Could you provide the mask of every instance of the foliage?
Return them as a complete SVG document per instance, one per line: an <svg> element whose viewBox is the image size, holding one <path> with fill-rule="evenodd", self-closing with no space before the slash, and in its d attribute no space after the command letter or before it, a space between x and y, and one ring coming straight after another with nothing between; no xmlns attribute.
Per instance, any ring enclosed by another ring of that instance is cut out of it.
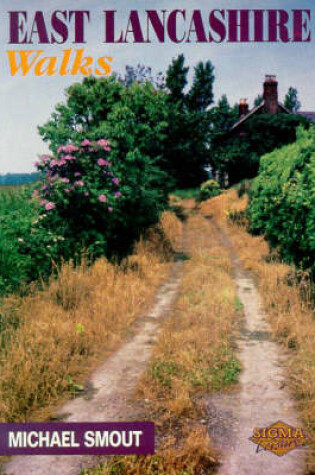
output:
<svg viewBox="0 0 315 475"><path fill-rule="evenodd" d="M292 114L277 114L275 115L263 114L253 116L244 122L241 131L237 129L226 134L219 134L213 139L211 156L213 161L213 166L217 169L228 172L231 185L247 178L252 178L257 175L261 156L277 148L292 142L296 141L296 128L300 125L309 126L309 122L306 118Z"/></svg>
<svg viewBox="0 0 315 475"><path fill-rule="evenodd" d="M216 106L211 109L213 124L212 136L228 131L231 127L237 120L238 116L238 109L237 105L232 108L229 103L226 95L224 94L219 100Z"/></svg>
<svg viewBox="0 0 315 475"><path fill-rule="evenodd" d="M221 193L220 187L217 181L213 180L208 180L200 186L199 194L197 200L200 202L205 201L213 197L220 195Z"/></svg>
<svg viewBox="0 0 315 475"><path fill-rule="evenodd" d="M175 103L179 103L183 106L185 99L185 94L184 90L188 82L187 75L189 71L189 67L185 67L185 58L183 54L180 54L177 58L173 60L171 64L168 68L166 78L166 85L170 93L171 100Z"/></svg>
<svg viewBox="0 0 315 475"><path fill-rule="evenodd" d="M285 260L290 261L305 268L311 268L315 272L315 142L314 129L304 130L300 128L298 132L298 140L294 143L266 155L262 158L259 176L255 179L250 192L251 200L249 211L249 215L251 223L251 230L255 233L264 233L271 245L277 247Z"/></svg>
<svg viewBox="0 0 315 475"><path fill-rule="evenodd" d="M1 270L0 283L0 295L20 289L23 285L49 273L51 269L51 261L55 259L58 254L58 241L63 237L55 233L47 232L41 224L46 215L39 216L39 209L37 203L31 199L31 189L22 188L10 191L12 190L0 194L0 224L1 228L0 241L0 266Z"/></svg>
<svg viewBox="0 0 315 475"><path fill-rule="evenodd" d="M141 148L141 152L152 159L158 167L170 176L169 185L184 187L198 186L206 177L204 166L208 161L209 130L211 117L208 109L213 101L213 67L210 61L196 64L191 88L186 92L188 68L185 64L185 57L181 54L169 67L165 78L159 73L155 78L151 69L141 65L127 67L125 76L115 76L99 79L92 77L85 78L82 83L77 83L66 89L66 102L58 104L49 121L38 129L44 141L49 142L52 151L56 152L60 144L78 143L85 138L96 140L105 136L127 153L134 153ZM124 134L132 141L125 140ZM119 141L114 141L119 134ZM131 128L135 123L135 131Z"/></svg>
<svg viewBox="0 0 315 475"><path fill-rule="evenodd" d="M213 67L210 61L203 63L198 63L194 70L194 75L191 88L186 93L187 77L189 68L185 66L185 59L183 55L179 55L171 64L167 70L166 83L168 89L169 125L167 133L165 154L166 158L166 171L174 178L176 185L180 188L189 188L200 185L207 177L204 167L208 161L209 126L211 119L209 108L213 101L213 84L214 80Z"/></svg>
<svg viewBox="0 0 315 475"><path fill-rule="evenodd" d="M120 101L124 89L123 85L112 77L97 79L91 76L86 78L80 83L76 83L70 86L65 92L66 98L66 102L57 104L49 120L44 125L39 127L39 132L44 141L49 143L50 149L55 153L60 145L70 142L82 142L84 138L95 138L90 136L107 118L112 111L115 104Z"/></svg>
<svg viewBox="0 0 315 475"><path fill-rule="evenodd" d="M68 145L59 147L55 157L43 156L37 164L38 169L42 175L42 185L35 191L34 196L39 198L42 209L40 216L45 215L45 219L41 221L41 226L45 227L48 232L53 232L57 230L61 233L67 247L61 250L64 258L69 259L84 248L88 249L91 254L96 255L104 254L106 250L107 239L113 225L113 215L118 207L118 202L123 196L119 188L120 179L117 175L115 168L107 158L110 151L110 146L108 140L100 140L96 143L85 139L80 146Z"/></svg>
<svg viewBox="0 0 315 475"><path fill-rule="evenodd" d="M284 106L289 110L293 112L297 112L301 107L301 103L298 98L298 92L296 88L290 87L287 94L286 94L284 102Z"/></svg>
<svg viewBox="0 0 315 475"><path fill-rule="evenodd" d="M142 84L136 82L128 88L114 78L100 79L85 78L82 83L71 86L67 91L67 99L66 104L56 106L56 111L45 125L39 128L41 134L45 141L49 141L51 149L56 152L61 144L70 142L78 145L85 139L95 141L106 136L113 146L110 158L119 177L123 179L123 197L110 229L106 226L107 253L111 255L116 252L124 254L130 250L132 243L144 229L156 222L167 201L167 195L171 182L162 170L165 166L165 138L168 122L167 96L165 92L156 90L148 81ZM97 235L101 231L97 226ZM102 241L98 236L97 241Z"/></svg>

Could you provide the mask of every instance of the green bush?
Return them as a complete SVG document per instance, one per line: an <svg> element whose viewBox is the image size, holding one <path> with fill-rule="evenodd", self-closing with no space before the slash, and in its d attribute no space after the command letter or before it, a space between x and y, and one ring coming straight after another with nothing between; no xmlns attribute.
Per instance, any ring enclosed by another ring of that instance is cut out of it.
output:
<svg viewBox="0 0 315 475"><path fill-rule="evenodd" d="M63 238L51 232L48 233L42 224L46 216L40 217L40 212L38 204L33 200L31 200L31 188L16 189L0 192L0 226L1 230L0 237L0 295L20 289L24 285L36 279L40 276L44 276L50 273L52 260L56 260L59 251L58 247L59 239Z"/></svg>
<svg viewBox="0 0 315 475"><path fill-rule="evenodd" d="M108 255L118 254L124 255L130 251L133 243L145 229L158 221L161 212L167 204L168 194L172 181L164 171L165 165L164 161L165 137L168 125L168 117L167 94L162 91L156 91L150 83L134 84L130 87L125 87L113 78L97 79L91 77L85 79L82 83L71 86L67 91L67 104L58 104L51 120L39 129L44 140L50 142L50 147L55 155L61 145L69 143L79 145L85 140L96 141L105 137L109 140L112 146L109 156L117 176L121 178L121 190L122 196L119 206L111 216L106 213L106 222L100 231L106 233L106 238L102 245ZM93 229L99 230L99 222L87 225L90 237ZM99 235L93 241L103 241ZM78 214L78 225L83 222ZM74 230L78 229L76 224Z"/></svg>
<svg viewBox="0 0 315 475"><path fill-rule="evenodd" d="M221 190L219 184L214 180L208 180L201 185L200 188L198 196L198 202L202 202L219 195L221 194Z"/></svg>
<svg viewBox="0 0 315 475"><path fill-rule="evenodd" d="M310 267L315 273L315 136L314 129L306 130L299 128L297 134L297 141L262 157L259 176L254 180L250 193L249 218L251 223L250 228L253 233L263 233L271 245L278 248L283 258L287 261L291 261L305 269Z"/></svg>

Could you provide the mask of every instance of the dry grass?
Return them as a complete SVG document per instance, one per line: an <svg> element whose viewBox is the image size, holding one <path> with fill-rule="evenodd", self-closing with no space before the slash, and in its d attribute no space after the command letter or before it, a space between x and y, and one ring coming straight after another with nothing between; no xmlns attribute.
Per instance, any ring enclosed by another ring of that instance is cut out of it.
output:
<svg viewBox="0 0 315 475"><path fill-rule="evenodd" d="M138 402L145 406L144 417L155 422L159 449L153 457L116 457L90 473L97 474L177 474L181 473L189 475L213 472L217 462L217 457L204 425L200 421L207 417L204 401L208 394L215 390L228 387L237 381L237 377L240 367L233 354L231 335L237 322L235 306L235 290L228 253L222 246L215 227L206 219L199 215L189 218L186 225L184 250L190 257L183 265L183 279L178 300L172 313L165 321L148 370L141 380L138 389Z"/></svg>
<svg viewBox="0 0 315 475"><path fill-rule="evenodd" d="M236 249L245 268L249 270L257 277L259 289L263 297L266 310L269 315L274 337L284 345L288 355L289 384L295 399L306 429L314 440L315 434L315 315L310 296L311 295L310 286L306 276L302 274L302 279L297 278L295 269L273 258L273 254L269 252L269 247L262 237L254 237L248 234L244 228L233 225L225 219L229 211L235 209L239 211L244 210L246 206L246 199L239 200L235 191L230 191L225 195L203 205L201 210L205 213L213 213L220 222L224 227ZM315 441L310 446L308 461L308 473L315 473Z"/></svg>
<svg viewBox="0 0 315 475"><path fill-rule="evenodd" d="M12 296L1 304L0 322L3 331L0 352L0 418L1 422L23 421L28 420L31 413L34 421L34 411L57 402L61 395L81 389L78 384L90 366L116 347L130 329L135 319L148 305L157 287L167 276L170 266L169 260L173 247L177 248L182 238L181 224L175 216L168 212L163 215L160 224L155 230L151 230L146 240L142 239L136 246L133 254L120 265L110 263L104 257L88 268L84 263L78 267L74 267L70 264L64 264L59 271L58 278L53 280L42 292L36 291L24 299Z"/></svg>

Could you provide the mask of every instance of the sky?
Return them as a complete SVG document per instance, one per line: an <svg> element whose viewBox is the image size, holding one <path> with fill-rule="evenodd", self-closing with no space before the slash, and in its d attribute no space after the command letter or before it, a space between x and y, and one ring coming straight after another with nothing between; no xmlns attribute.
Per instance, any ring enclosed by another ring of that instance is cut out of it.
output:
<svg viewBox="0 0 315 475"><path fill-rule="evenodd" d="M75 77L35 77L33 73L28 76L11 76L6 51L16 49L43 49L46 54L60 57L63 49L83 47L72 44L73 38L63 45L41 45L23 46L9 45L8 10L27 11L31 19L36 10L43 10L48 21L53 10L91 10L91 20L86 30L87 42L85 46L86 54L97 58L108 55L113 57L113 71L122 72L126 65L136 65L140 63L152 67L155 72L165 72L172 59L183 52L192 77L193 67L200 61L211 60L215 68L215 78L214 91L216 101L222 94L226 94L231 105L246 97L251 104L257 95L262 93L262 85L265 74L276 74L279 82L279 96L282 101L290 85L297 87L303 110L315 110L315 6L313 0L160 0L45 0L0 0L0 174L35 171L34 164L38 155L47 152L47 145L42 142L36 127L45 123L53 112L56 104L65 100L64 90L75 82L81 81L83 77L79 75ZM171 10L179 8L188 10L200 9L206 15L211 9L269 9L280 8L288 10L295 9L311 9L313 17L312 33L313 39L312 43L290 44L212 44L176 44L169 42L165 44L154 43L148 44L119 44L111 45L102 43L104 34L103 10L118 10L117 31L121 27L125 27L130 10L162 9Z"/></svg>

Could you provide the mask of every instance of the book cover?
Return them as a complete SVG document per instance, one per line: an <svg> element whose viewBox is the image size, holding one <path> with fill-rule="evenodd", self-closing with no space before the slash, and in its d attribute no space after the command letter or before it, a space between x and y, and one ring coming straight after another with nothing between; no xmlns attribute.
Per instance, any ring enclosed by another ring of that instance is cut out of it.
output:
<svg viewBox="0 0 315 475"><path fill-rule="evenodd" d="M1 92L0 203L0 472L8 475L185 474L254 475L268 473L315 474L314 430L315 392L314 272L315 268L315 183L314 8L306 1L155 1L17 1L0 1L0 88Z"/></svg>

